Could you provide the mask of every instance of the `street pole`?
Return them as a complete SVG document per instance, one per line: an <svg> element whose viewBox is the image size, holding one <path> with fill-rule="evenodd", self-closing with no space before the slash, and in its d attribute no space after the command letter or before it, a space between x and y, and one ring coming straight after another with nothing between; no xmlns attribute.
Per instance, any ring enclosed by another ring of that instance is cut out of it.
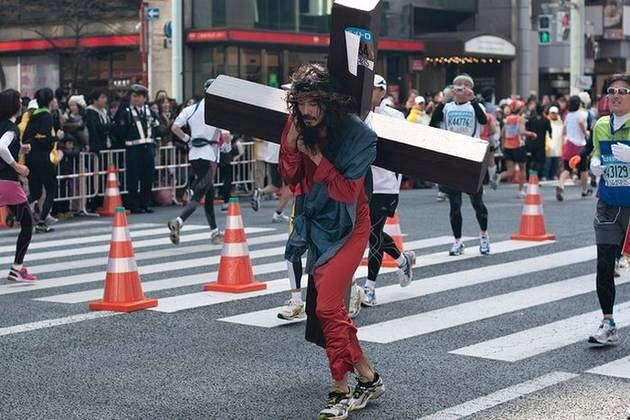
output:
<svg viewBox="0 0 630 420"><path fill-rule="evenodd" d="M584 75L585 46L584 41L585 9L585 0L571 0L570 21L570 94L574 95L581 92L577 85L578 78Z"/></svg>
<svg viewBox="0 0 630 420"><path fill-rule="evenodd" d="M172 27L172 62L171 83L172 97L179 103L183 103L183 17L182 6L183 1L178 0L174 0L171 2L172 6L172 19L171 23Z"/></svg>
<svg viewBox="0 0 630 420"><path fill-rule="evenodd" d="M149 94L149 98L153 94L152 85L153 76L152 71L153 66L152 63L152 55L153 55L152 51L153 47L152 34L153 34L152 29L153 24L152 19L147 21L147 30L148 34L147 39L147 54L148 52L147 61L147 87Z"/></svg>

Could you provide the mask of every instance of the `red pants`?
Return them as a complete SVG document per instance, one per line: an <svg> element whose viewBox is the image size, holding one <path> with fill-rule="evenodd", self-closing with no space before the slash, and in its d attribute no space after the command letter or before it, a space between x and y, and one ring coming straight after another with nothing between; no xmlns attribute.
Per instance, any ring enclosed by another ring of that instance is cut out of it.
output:
<svg viewBox="0 0 630 420"><path fill-rule="evenodd" d="M320 322L325 339L325 346L333 379L337 381L342 380L347 372L352 372L354 367L363 356L356 334L357 330L349 316L345 307L344 299L353 275L360 263L370 235L370 224L369 211L366 201L358 208L355 228L351 236L335 256L326 263L314 270L314 280L317 291L316 314Z"/></svg>

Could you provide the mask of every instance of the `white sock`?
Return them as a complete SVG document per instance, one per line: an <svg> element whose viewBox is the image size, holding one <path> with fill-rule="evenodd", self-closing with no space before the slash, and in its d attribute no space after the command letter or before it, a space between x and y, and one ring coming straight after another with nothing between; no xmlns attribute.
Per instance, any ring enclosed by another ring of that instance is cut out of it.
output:
<svg viewBox="0 0 630 420"><path fill-rule="evenodd" d="M491 166L493 167L488 167L488 171L490 179L492 179L496 176L497 170L496 166Z"/></svg>
<svg viewBox="0 0 630 420"><path fill-rule="evenodd" d="M406 259L402 253L401 253L399 257L396 260L397 266L400 267L404 266L406 263Z"/></svg>
<svg viewBox="0 0 630 420"><path fill-rule="evenodd" d="M182 218L181 217L177 217L176 220L180 227L183 226L184 222Z"/></svg>
<svg viewBox="0 0 630 420"><path fill-rule="evenodd" d="M13 263L12 268L18 271L22 269L23 268L23 264L14 264Z"/></svg>
<svg viewBox="0 0 630 420"><path fill-rule="evenodd" d="M455 238L455 243L460 244L462 243L462 239L460 238Z"/></svg>
<svg viewBox="0 0 630 420"><path fill-rule="evenodd" d="M375 289L376 283L376 281L368 280L366 280L365 285L365 287L371 289Z"/></svg>
<svg viewBox="0 0 630 420"><path fill-rule="evenodd" d="M488 237L488 233L486 232L481 232L480 235L482 237L486 237L486 238Z"/></svg>
<svg viewBox="0 0 630 420"><path fill-rule="evenodd" d="M302 303L302 298L300 290L295 292L291 292L291 301L294 303Z"/></svg>
<svg viewBox="0 0 630 420"><path fill-rule="evenodd" d="M216 228L211 230L211 236L214 236L219 233L219 231L218 227Z"/></svg>

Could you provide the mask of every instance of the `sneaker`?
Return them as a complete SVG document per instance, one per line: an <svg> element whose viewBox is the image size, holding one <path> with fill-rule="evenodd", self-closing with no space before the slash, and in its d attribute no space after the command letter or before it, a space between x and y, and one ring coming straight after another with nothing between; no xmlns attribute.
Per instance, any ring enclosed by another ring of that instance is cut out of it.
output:
<svg viewBox="0 0 630 420"><path fill-rule="evenodd" d="M437 202L445 202L446 200L446 194L442 192L438 192L436 199Z"/></svg>
<svg viewBox="0 0 630 420"><path fill-rule="evenodd" d="M59 220L56 218L50 215L48 215L45 220L45 222L47 225L51 225L57 223Z"/></svg>
<svg viewBox="0 0 630 420"><path fill-rule="evenodd" d="M286 216L283 212L279 213L275 212L274 213L272 217L272 223L288 223L290 219L288 216Z"/></svg>
<svg viewBox="0 0 630 420"><path fill-rule="evenodd" d="M489 182L491 189L496 190L497 190L498 186L499 175L498 173L494 173L496 174L492 177L491 177Z"/></svg>
<svg viewBox="0 0 630 420"><path fill-rule="evenodd" d="M262 190L260 188L256 188L252 196L251 201L251 206L253 210L257 212L259 209L261 205L262 194Z"/></svg>
<svg viewBox="0 0 630 420"><path fill-rule="evenodd" d="M180 244L180 232L181 226L178 220L176 219L172 219L168 221L167 225L170 231L170 235L169 237L172 243L176 245Z"/></svg>
<svg viewBox="0 0 630 420"><path fill-rule="evenodd" d="M585 191L582 192L581 195L582 198L586 198L592 196L593 194L593 190L589 188Z"/></svg>
<svg viewBox="0 0 630 420"><path fill-rule="evenodd" d="M349 410L352 411L363 409L370 400L375 400L384 394L385 390L384 384L379 374L375 372L373 381L363 381L362 378L358 378L358 380L349 403Z"/></svg>
<svg viewBox="0 0 630 420"><path fill-rule="evenodd" d="M289 320L306 319L305 308L305 304L302 302L294 302L291 300L289 300L286 305L277 315L278 318L289 321Z"/></svg>
<svg viewBox="0 0 630 420"><path fill-rule="evenodd" d="M363 288L359 286L354 282L351 288L351 294L348 311L349 318L353 318L357 317L361 309L361 303L364 299L363 294L364 293Z"/></svg>
<svg viewBox="0 0 630 420"><path fill-rule="evenodd" d="M519 190L517 194L517 198L521 199L525 199L526 195L527 195L525 191L526 190Z"/></svg>
<svg viewBox="0 0 630 420"><path fill-rule="evenodd" d="M217 229L216 229L211 232L211 242L214 246L215 245L223 244L224 240L224 234L222 233Z"/></svg>
<svg viewBox="0 0 630 420"><path fill-rule="evenodd" d="M485 255L489 255L490 253L490 243L488 235L481 235L480 238L480 246L479 248L480 254Z"/></svg>
<svg viewBox="0 0 630 420"><path fill-rule="evenodd" d="M36 225L35 230L36 233L46 233L53 232L54 230L54 228L52 228L41 222Z"/></svg>
<svg viewBox="0 0 630 420"><path fill-rule="evenodd" d="M376 301L375 288L365 287L364 286L362 295L361 304L364 306L372 307L376 305L377 303Z"/></svg>
<svg viewBox="0 0 630 420"><path fill-rule="evenodd" d="M332 387L328 395L327 407L320 411L319 416L319 420L342 420L348 418L349 410L349 402L353 394L343 392L339 387Z"/></svg>
<svg viewBox="0 0 630 420"><path fill-rule="evenodd" d="M37 280L37 277L28 273L27 268L23 267L19 270L12 267L9 272L8 277L7 275L7 280L16 282L20 282L31 283Z"/></svg>
<svg viewBox="0 0 630 420"><path fill-rule="evenodd" d="M464 247L465 249L463 242L459 241L456 241L452 246L449 252L450 257L451 256L458 256L463 254L464 252Z"/></svg>
<svg viewBox="0 0 630 420"><path fill-rule="evenodd" d="M221 207L221 211L223 212L227 212L228 210L229 204L227 203L223 203Z"/></svg>
<svg viewBox="0 0 630 420"><path fill-rule="evenodd" d="M556 200L562 202L564 199L564 190L562 187L558 186L557 188L556 186Z"/></svg>
<svg viewBox="0 0 630 420"><path fill-rule="evenodd" d="M610 344L616 344L619 339L616 326L613 320L604 319L594 334L589 337L588 341L589 343L605 345Z"/></svg>
<svg viewBox="0 0 630 420"><path fill-rule="evenodd" d="M416 257L415 252L411 251L405 251L401 254L405 257L405 264L399 268L399 281L401 287L407 287L413 279L413 267L416 261Z"/></svg>

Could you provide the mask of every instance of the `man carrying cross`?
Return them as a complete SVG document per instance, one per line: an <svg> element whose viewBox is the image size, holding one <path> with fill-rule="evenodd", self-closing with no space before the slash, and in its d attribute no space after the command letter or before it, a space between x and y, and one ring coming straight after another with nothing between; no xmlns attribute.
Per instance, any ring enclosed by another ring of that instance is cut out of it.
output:
<svg viewBox="0 0 630 420"><path fill-rule="evenodd" d="M308 250L306 270L310 274L309 289L307 331L320 328L323 337L314 340L326 350L335 386L330 391L327 406L320 413L320 419L346 419L349 411L363 408L369 400L379 398L385 390L382 380L364 356L356 335L357 331L346 311L344 299L355 271L360 263L370 235L370 221L368 199L365 182L371 164L376 158L376 134L349 110L354 98L336 92L327 71L321 65L309 64L300 67L293 76L292 89L286 98L291 112L282 134L279 167L280 173L289 185L301 184L304 202L302 214L295 214L294 229L287 244L287 260L299 259L304 250ZM359 373L358 383L351 394L346 374L355 370Z"/></svg>

